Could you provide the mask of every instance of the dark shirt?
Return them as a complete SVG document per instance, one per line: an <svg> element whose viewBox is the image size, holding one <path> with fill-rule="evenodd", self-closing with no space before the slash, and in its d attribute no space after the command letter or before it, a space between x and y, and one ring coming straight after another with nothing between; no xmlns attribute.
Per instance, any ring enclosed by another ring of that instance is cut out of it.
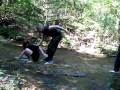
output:
<svg viewBox="0 0 120 90"><path fill-rule="evenodd" d="M40 53L39 48L39 46L33 45L29 45L26 47L33 51L32 55L31 56L33 61L36 62L39 60Z"/></svg>
<svg viewBox="0 0 120 90"><path fill-rule="evenodd" d="M50 36L53 37L58 35L61 34L61 29L56 27L54 28L49 29L49 26L44 26L43 34L46 36Z"/></svg>
<svg viewBox="0 0 120 90"><path fill-rule="evenodd" d="M39 47L35 45L29 45L26 47L33 51L33 55L35 53L39 53Z"/></svg>

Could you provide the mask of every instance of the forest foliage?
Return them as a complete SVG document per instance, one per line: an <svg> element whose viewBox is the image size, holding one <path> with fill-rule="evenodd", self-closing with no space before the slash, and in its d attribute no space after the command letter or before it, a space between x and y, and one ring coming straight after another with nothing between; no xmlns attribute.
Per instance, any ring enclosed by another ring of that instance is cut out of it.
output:
<svg viewBox="0 0 120 90"><path fill-rule="evenodd" d="M64 28L66 28L70 33L69 35L65 34L66 37L63 40L62 45L70 48L79 49L84 46L84 47L97 48L101 47L114 46L118 44L119 43L119 39L120 19L119 21L120 13L120 1L118 0L1 0L0 5L0 34L8 37L10 36L14 37L18 35L24 34L33 30L34 30L34 26L39 23L50 23L55 24L56 21L61 22Z"/></svg>

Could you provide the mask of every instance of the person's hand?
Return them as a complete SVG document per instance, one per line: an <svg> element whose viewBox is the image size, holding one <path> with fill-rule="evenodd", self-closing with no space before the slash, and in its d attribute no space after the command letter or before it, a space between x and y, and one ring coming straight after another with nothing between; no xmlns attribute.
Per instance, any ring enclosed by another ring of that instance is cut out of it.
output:
<svg viewBox="0 0 120 90"><path fill-rule="evenodd" d="M27 61L26 64L32 64L34 62L30 61Z"/></svg>
<svg viewBox="0 0 120 90"><path fill-rule="evenodd" d="M49 56L48 55L44 53L45 54L43 54L45 58Z"/></svg>

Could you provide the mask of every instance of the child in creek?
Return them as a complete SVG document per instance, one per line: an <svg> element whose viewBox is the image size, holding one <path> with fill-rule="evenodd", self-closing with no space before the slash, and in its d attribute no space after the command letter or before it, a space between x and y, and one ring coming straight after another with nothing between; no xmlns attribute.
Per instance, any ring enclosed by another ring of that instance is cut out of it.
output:
<svg viewBox="0 0 120 90"><path fill-rule="evenodd" d="M31 56L33 62L38 62L40 56L40 52L44 57L47 57L47 54L45 54L41 47L36 45L30 44L29 41L24 41L22 46L23 48L22 52L21 53L17 59L21 59L24 55L28 57L29 61ZM30 60L29 62L31 62Z"/></svg>

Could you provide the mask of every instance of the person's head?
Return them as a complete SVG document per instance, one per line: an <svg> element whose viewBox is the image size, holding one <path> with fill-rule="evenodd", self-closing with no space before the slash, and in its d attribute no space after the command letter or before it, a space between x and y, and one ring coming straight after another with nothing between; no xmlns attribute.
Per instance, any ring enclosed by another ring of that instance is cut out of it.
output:
<svg viewBox="0 0 120 90"><path fill-rule="evenodd" d="M28 40L26 41L24 41L22 45L23 49L27 48L27 47L30 43Z"/></svg>
<svg viewBox="0 0 120 90"><path fill-rule="evenodd" d="M36 28L37 32L41 33L44 29L44 25L43 24L40 24L36 25Z"/></svg>

